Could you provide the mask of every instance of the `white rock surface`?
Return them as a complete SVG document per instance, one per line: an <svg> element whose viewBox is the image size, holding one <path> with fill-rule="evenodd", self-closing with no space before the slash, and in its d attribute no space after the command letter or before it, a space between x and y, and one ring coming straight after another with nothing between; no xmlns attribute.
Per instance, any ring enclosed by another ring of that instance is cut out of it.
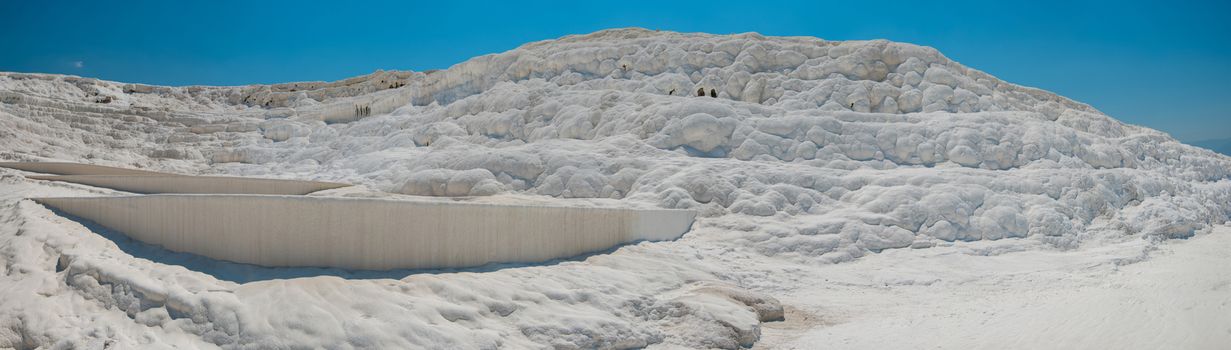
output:
<svg viewBox="0 0 1231 350"><path fill-rule="evenodd" d="M1221 349L1231 340L1231 313L1226 312L1231 298L1231 254L1231 227L1223 227L1210 234L1156 244L1143 240L1132 240L1076 251L1010 248L1017 252L1005 252L1001 241L982 241L929 249L899 250L867 257L850 264L789 267L810 272L776 293L787 306L785 322L766 324L762 338L752 349L814 349L819 344L841 344L842 348L872 349L973 348L1036 349L1040 348L1199 349Z"/></svg>
<svg viewBox="0 0 1231 350"><path fill-rule="evenodd" d="M147 194L170 193L223 194L264 194L303 195L319 191L344 187L348 184L313 181L256 178L248 177L161 175L77 175L43 176L29 175L27 179L35 180L68 182L129 192Z"/></svg>
<svg viewBox="0 0 1231 350"><path fill-rule="evenodd" d="M66 162L0 162L0 167L38 173L56 174L67 176L134 176L143 175L166 176L174 176L177 174L162 173L130 168L114 167L86 164Z"/></svg>
<svg viewBox="0 0 1231 350"><path fill-rule="evenodd" d="M876 252L994 242L1002 250L1087 250L1100 245L1198 236L1231 220L1231 158L1184 145L1160 132L1119 122L1088 106L1041 90L1014 85L950 60L931 48L885 41L826 41L814 38L692 34L621 29L531 43L505 53L483 56L434 72L380 72L339 82L230 87L158 87L43 74L0 73L0 159L77 161L194 174L259 175L361 184L377 192L440 196L483 196L478 202L540 201L694 209L701 213L694 231L676 242L639 244L571 263L477 271L383 275L367 281L323 276L272 280L264 277L313 276L321 272L253 270L245 267L191 262L188 269L165 263L170 257L137 260L114 243L18 197L72 195L99 190L5 178L0 245L4 285L0 323L0 346L159 342L230 347L498 347L621 348L651 345L732 348L756 339L768 306L801 274L825 272L791 268L850 261ZM718 97L696 97L697 89L714 90ZM393 194L347 192L357 196L398 196Z"/></svg>

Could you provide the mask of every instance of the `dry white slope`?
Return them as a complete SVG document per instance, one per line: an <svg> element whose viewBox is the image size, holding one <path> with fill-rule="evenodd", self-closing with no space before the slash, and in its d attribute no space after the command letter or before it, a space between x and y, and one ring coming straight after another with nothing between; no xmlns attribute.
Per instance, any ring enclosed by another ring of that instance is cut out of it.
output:
<svg viewBox="0 0 1231 350"><path fill-rule="evenodd" d="M569 263L452 273L385 274L383 279L304 278L267 280L262 277L320 274L313 271L274 271L224 264L212 274L133 257L119 246L20 197L81 194L98 189L4 177L0 229L0 296L0 338L0 347L98 343L214 345L226 347L638 347L642 346L733 347L756 340L763 320L776 317L777 295L794 301L789 274L822 272L789 268L843 262L892 248L968 245L987 240L1008 251L1077 249L1142 240L1146 244L1208 232L1231 217L1231 158L1181 144L1163 133L1119 122L1086 105L1044 91L1010 84L952 61L930 48L885 41L826 41L814 38L692 34L621 29L528 44L508 52L478 57L440 72L379 72L338 82L226 87L156 87L53 75L0 73L0 160L60 159L195 174L258 175L356 183L371 189L335 190L337 194L361 196L483 196L479 202L575 200L571 203L696 209L702 213L692 232L677 242L645 243ZM714 90L718 97L696 97L697 89Z"/></svg>

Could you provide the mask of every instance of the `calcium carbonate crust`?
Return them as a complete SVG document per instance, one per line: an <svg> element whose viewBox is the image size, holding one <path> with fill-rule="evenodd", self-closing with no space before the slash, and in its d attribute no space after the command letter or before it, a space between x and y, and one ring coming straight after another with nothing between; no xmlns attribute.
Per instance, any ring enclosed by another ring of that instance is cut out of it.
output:
<svg viewBox="0 0 1231 350"><path fill-rule="evenodd" d="M58 310L80 318L58 319L24 309L18 302L0 302L4 313L23 316L0 322L0 346L50 345L57 339L86 343L110 336L128 342L204 342L225 347L495 347L630 348L655 344L733 348L756 341L760 322L781 317L781 307L769 296L777 288L759 283L758 271L739 271L740 259L784 259L813 265L840 262L888 249L1014 238L1030 249L1067 249L1110 240L1184 238L1231 219L1231 158L1187 146L1158 131L1120 123L1089 106L1041 90L1014 85L956 63L930 48L881 40L836 42L813 38L695 34L619 29L532 43L504 53L481 56L437 72L382 72L340 81L230 87L158 87L55 75L0 73L0 159L15 160L58 159L190 173L270 176L354 183L389 194L466 197L476 201L504 201L532 196L634 206L695 209L701 213L693 231L677 242L639 244L577 262L472 273L412 274L401 279L353 280L329 277L236 284L194 271L122 255L112 243L13 194L5 199L4 223L3 252L12 291L44 291L54 299L77 300L88 311ZM119 310L105 337L77 331L95 309ZM80 193L89 189L28 183L8 174L5 185L20 191Z"/></svg>

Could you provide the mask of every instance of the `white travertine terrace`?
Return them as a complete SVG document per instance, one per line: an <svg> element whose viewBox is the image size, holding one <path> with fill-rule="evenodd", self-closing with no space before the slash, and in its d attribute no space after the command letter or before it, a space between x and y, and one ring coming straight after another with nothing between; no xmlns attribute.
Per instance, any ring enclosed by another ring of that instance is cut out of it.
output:
<svg viewBox="0 0 1231 350"><path fill-rule="evenodd" d="M0 341L0 348L96 347L115 339L114 348L148 348L145 338L180 348L748 348L756 340L763 320L787 307L808 331L872 329L865 334L887 333L873 318L975 342L1025 330L1050 331L1077 323L1057 312L1037 319L997 306L1016 304L1038 312L1037 300L1059 300L1052 284L1009 271L1036 271L1089 286L1118 284L1100 275L1170 249L1168 238L1197 237L1231 222L1231 158L1182 144L1163 132L1120 122L1079 101L1005 81L961 64L928 47L885 41L829 41L816 38L666 32L633 28L610 30L533 43L431 72L381 72L339 81L221 87L140 85L61 75L0 72L0 160L52 159L124 165L179 173L282 177L347 182L366 189L412 195L469 196L501 203L521 199L684 209L698 211L694 232L680 242L637 245L575 263L475 273L418 273L379 282L327 276L238 284L201 269L125 254L116 244L21 198L89 195L75 186L53 186L0 171L0 315ZM1091 298L1116 306L1150 307L1120 318L1171 319L1156 311L1208 305L1159 293L1156 306L1117 286L1127 299ZM1205 343L1134 343L1149 348L1218 348L1229 334L1220 329L1149 333L1153 340L1185 339ZM1108 324L1076 347L1116 347L1140 334L1140 323ZM1067 252L1104 262L1096 269L1059 270L1035 252ZM987 265L992 277L972 279L966 269L923 271L924 261ZM958 317L917 319L903 316L936 314L926 299L943 294ZM1181 297L1217 294L1217 278L1206 284L1176 283ZM1191 259L1188 271L1204 279L1219 260ZM729 285L745 302L706 292L715 284ZM1031 281L1029 290L1006 287L1002 272ZM997 331L967 321L1009 316ZM1110 244L1125 244L1134 254L1107 255ZM1226 325L1225 318L1199 318L1206 325ZM825 289L843 296L838 305L826 298ZM866 262L886 270L864 274ZM844 308L843 301L869 306Z"/></svg>
<svg viewBox="0 0 1231 350"><path fill-rule="evenodd" d="M128 192L141 193L250 194L293 195L302 195L319 191L349 186L348 184L312 181L218 176L143 175L69 175L67 176L26 176L31 179L69 182L99 187L104 187Z"/></svg>
<svg viewBox="0 0 1231 350"><path fill-rule="evenodd" d="M322 197L250 195L149 195L141 196L68 198L36 198L37 202L115 230L141 241L175 250L223 260L269 266L315 266L354 269L445 268L477 266L497 262L538 262L604 250L619 244L645 240L677 239L690 229L695 216L694 211L666 209L647 210L475 204Z"/></svg>
<svg viewBox="0 0 1231 350"><path fill-rule="evenodd" d="M175 174L166 173L144 170L86 164L66 162L0 162L0 167L8 168L32 172L65 175L151 175L174 176Z"/></svg>

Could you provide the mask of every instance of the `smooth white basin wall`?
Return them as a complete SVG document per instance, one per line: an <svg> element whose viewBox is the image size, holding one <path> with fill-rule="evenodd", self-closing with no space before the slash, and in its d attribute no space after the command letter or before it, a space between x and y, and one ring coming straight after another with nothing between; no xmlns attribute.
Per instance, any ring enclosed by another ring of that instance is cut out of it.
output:
<svg viewBox="0 0 1231 350"><path fill-rule="evenodd" d="M71 198L36 198L35 201L123 233L135 239L175 250L217 259L268 266L312 266L354 269L437 268L468 267L497 262L538 262L605 250L620 244L641 240L677 239L690 229L695 217L694 211L661 209L648 210L471 204L450 202L426 202L355 198L253 195L148 195L142 196Z"/></svg>
<svg viewBox="0 0 1231 350"><path fill-rule="evenodd" d="M41 173L67 175L163 175L174 176L175 174L162 173L158 172L143 170L123 168L86 164L62 162L0 162L0 167L10 168L20 170Z"/></svg>
<svg viewBox="0 0 1231 350"><path fill-rule="evenodd" d="M350 186L346 184L312 181L213 176L147 175L73 175L69 176L27 176L32 179L69 182L136 193L171 193L264 194L300 195L318 191Z"/></svg>

